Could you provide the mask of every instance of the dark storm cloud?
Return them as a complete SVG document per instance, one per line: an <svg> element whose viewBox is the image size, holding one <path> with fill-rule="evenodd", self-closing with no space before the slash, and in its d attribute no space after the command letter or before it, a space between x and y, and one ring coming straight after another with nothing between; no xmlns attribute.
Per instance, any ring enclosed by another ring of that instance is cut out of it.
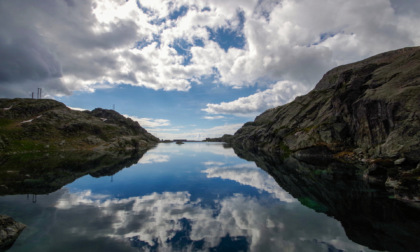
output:
<svg viewBox="0 0 420 252"><path fill-rule="evenodd" d="M76 78L74 82L65 82L62 77L68 75L84 80L97 79L101 82L102 76L114 75L119 66L116 59L118 55L113 51L114 48L134 46L137 34L137 27L135 23L129 20L121 20L108 24L106 29L99 24L92 12L95 7L91 1L54 0L36 1L0 1L0 97L27 97L39 87L44 88L45 93L52 95L63 94L68 95L73 90L79 90L84 88L86 83L80 83ZM128 80L136 80L132 73L118 74ZM94 30L95 25L98 30Z"/></svg>
<svg viewBox="0 0 420 252"><path fill-rule="evenodd" d="M61 65L53 54L45 46L40 36L32 31L28 31L21 35L10 34L11 36L2 30L0 36L0 58L2 59L0 62L0 82L12 82L30 80L43 80L49 78L56 78L61 77Z"/></svg>
<svg viewBox="0 0 420 252"><path fill-rule="evenodd" d="M391 4L393 8L397 14L409 14L418 15L420 11L420 1L416 0L390 0Z"/></svg>
<svg viewBox="0 0 420 252"><path fill-rule="evenodd" d="M9 8L10 3L4 1L0 3L0 34L0 97L7 97L16 94L27 96L44 81L44 85L50 85L55 82L54 86L59 83L58 78L62 77L61 65L54 53L50 51L40 33L32 27L29 27L24 17L20 18L19 11L16 18L15 7ZM55 90L66 91L64 87L55 87Z"/></svg>

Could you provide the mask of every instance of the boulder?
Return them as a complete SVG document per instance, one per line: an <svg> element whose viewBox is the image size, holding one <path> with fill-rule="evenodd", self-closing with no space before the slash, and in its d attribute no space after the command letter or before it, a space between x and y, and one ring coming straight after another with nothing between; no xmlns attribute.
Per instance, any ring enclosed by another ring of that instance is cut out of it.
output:
<svg viewBox="0 0 420 252"><path fill-rule="evenodd" d="M13 245L15 241L26 226L23 224L19 222L17 222L12 218L8 216L4 215L0 215L0 250L4 250L8 249Z"/></svg>

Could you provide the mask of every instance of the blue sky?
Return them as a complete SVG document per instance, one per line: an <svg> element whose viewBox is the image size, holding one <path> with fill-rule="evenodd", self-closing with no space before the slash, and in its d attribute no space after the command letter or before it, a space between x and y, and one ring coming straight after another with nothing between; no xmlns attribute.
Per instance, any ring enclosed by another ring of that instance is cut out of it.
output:
<svg viewBox="0 0 420 252"><path fill-rule="evenodd" d="M189 139L201 139L209 134L212 137L219 136L223 131L217 131L211 132L212 128L228 125L235 125L232 127L225 127L230 133L245 122L254 119L246 116L223 115L215 116L210 115L202 110L209 103L218 103L255 93L255 87L250 87L239 89L233 89L229 87L200 84L192 86L189 92L155 90L142 87L136 87L129 85L120 85L117 87L97 90L93 93L81 92L76 92L70 96L55 97L55 98L70 107L92 110L98 107L112 109L115 105L115 110L134 119L138 119L139 123L147 128L155 135L165 139L175 139L185 137ZM206 133L206 129L211 131ZM158 119L155 115L159 115Z"/></svg>
<svg viewBox="0 0 420 252"><path fill-rule="evenodd" d="M56 99L70 107L90 110L97 107L112 108L114 104L117 111L137 121L150 132L162 139L218 137L225 133L233 134L241 125L267 109L287 103L311 90L327 70L339 65L349 63L386 51L420 44L420 2L416 0L353 0L243 0L233 1L211 0L85 0L47 0L41 1L18 0L0 2L0 98L28 97L39 88L43 89L44 97Z"/></svg>

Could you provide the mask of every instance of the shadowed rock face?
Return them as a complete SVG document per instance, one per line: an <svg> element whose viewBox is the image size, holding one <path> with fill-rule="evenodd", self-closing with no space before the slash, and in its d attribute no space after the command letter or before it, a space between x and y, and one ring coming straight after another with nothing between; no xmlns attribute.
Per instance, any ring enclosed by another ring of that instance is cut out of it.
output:
<svg viewBox="0 0 420 252"><path fill-rule="evenodd" d="M412 206L391 198L392 194L388 194L383 187L372 185L360 179L360 171L348 164L326 160L314 162L310 164L298 160L292 157L286 159L273 155L267 155L261 152L254 153L235 147L235 152L242 158L255 162L257 166L268 172L277 182L283 188L304 205L317 211L331 216L340 221L345 230L347 235L351 240L375 250L398 251L418 251L420 244L418 227L420 226L420 207Z"/></svg>
<svg viewBox="0 0 420 252"><path fill-rule="evenodd" d="M113 110L97 109L90 111L75 111L68 108L63 104L54 100L42 99L0 99L0 148L4 153L9 152L23 152L53 150L79 150L94 149L101 150L144 149L156 144L160 140L149 133L136 122L119 114Z"/></svg>
<svg viewBox="0 0 420 252"><path fill-rule="evenodd" d="M304 96L298 97L291 103L265 111L252 122L247 123L235 133L232 143L245 149L252 150L263 150L287 156L291 154L302 157L322 157L329 156L355 163L362 160L367 161L367 166L379 166L382 171L381 184L390 179L397 182L388 184L397 189L412 189L419 190L420 169L415 169L420 160L420 47L412 47L381 54L359 62L335 68L325 74L314 90ZM382 163L392 163L398 159L405 160L396 166L386 165ZM371 175L368 169L367 176Z"/></svg>

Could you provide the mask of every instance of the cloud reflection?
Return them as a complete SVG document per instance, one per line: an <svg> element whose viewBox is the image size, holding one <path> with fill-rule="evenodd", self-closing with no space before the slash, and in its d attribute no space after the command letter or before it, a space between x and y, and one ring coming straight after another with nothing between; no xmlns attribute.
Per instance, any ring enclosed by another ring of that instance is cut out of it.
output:
<svg viewBox="0 0 420 252"><path fill-rule="evenodd" d="M206 173L208 178L219 178L232 180L244 185L247 185L269 193L274 197L282 201L287 202L296 202L296 199L278 185L274 179L264 171L257 167L255 163L251 163L241 164L233 166L223 166L223 163L219 163L205 162L204 165L211 166L202 172Z"/></svg>
<svg viewBox="0 0 420 252"><path fill-rule="evenodd" d="M155 193L148 195L123 199L119 199L104 195L96 195L87 190L76 194L64 193L54 206L60 211L66 211L68 221L66 225L72 225L72 228L62 228L62 233L72 229L73 234L90 235L96 238L101 237L121 241L131 242L131 246L137 246L146 251L151 250L167 251L180 250L184 251L193 249L205 251L212 248L217 248L225 241L246 243L246 247L252 251L277 251L281 248L285 251L317 251L329 247L336 247L350 251L362 251L364 247L354 244L346 238L344 231L338 222L325 216L303 207L298 204L264 204L257 199L238 194L215 201L216 206L212 207L202 204L200 200L191 200L191 195L187 192L173 192ZM306 237L306 241L298 237ZM93 225L97 225L97 230Z"/></svg>
<svg viewBox="0 0 420 252"><path fill-rule="evenodd" d="M162 163L169 162L170 158L169 155L160 154L156 153L146 153L139 161L138 163L141 164L147 164L158 163Z"/></svg>

